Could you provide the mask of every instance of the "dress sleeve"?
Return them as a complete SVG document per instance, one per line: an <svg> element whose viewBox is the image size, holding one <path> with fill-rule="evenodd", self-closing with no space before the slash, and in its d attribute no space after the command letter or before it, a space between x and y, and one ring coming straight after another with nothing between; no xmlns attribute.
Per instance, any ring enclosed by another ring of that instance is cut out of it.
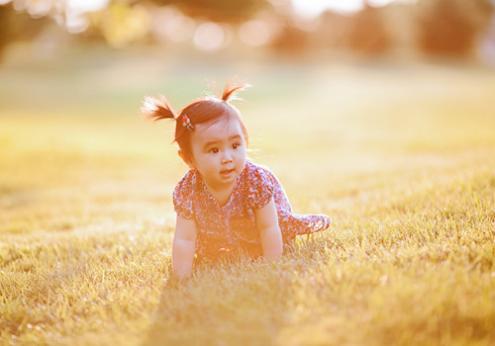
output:
<svg viewBox="0 0 495 346"><path fill-rule="evenodd" d="M190 170L177 184L174 189L173 194L173 201L174 209L176 213L186 219L193 219L192 196L193 198L192 173Z"/></svg>
<svg viewBox="0 0 495 346"><path fill-rule="evenodd" d="M257 168L250 172L249 173L249 192L248 199L252 208L256 209L260 209L268 203L272 197L274 192L274 185L272 179L269 172L261 168Z"/></svg>

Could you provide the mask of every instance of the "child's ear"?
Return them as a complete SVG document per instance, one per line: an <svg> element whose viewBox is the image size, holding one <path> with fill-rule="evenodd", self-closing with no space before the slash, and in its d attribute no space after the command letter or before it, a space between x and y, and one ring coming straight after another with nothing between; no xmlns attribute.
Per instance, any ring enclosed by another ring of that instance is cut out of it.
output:
<svg viewBox="0 0 495 346"><path fill-rule="evenodd" d="M182 150L178 150L178 154L185 163L192 169L194 168L194 166L191 160L186 156Z"/></svg>

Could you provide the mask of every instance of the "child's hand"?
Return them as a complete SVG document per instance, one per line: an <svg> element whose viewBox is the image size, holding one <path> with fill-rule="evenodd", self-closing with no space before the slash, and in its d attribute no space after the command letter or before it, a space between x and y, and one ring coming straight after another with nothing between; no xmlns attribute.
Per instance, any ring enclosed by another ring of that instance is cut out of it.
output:
<svg viewBox="0 0 495 346"><path fill-rule="evenodd" d="M180 278L174 273L172 273L168 279L167 279L165 287L170 288L178 288L185 284L189 279L188 277L184 278Z"/></svg>

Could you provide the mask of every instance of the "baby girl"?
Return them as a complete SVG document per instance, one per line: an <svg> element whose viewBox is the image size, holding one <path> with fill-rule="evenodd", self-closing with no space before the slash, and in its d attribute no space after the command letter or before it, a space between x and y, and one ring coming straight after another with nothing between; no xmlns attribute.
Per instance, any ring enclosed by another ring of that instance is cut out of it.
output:
<svg viewBox="0 0 495 346"><path fill-rule="evenodd" d="M254 258L263 257L269 260L278 260L282 255L283 251L292 245L297 235L307 234L327 229L331 220L325 215L302 215L293 213L291 206L284 190L276 176L267 168L254 162L247 157L246 151L249 141L248 132L241 118L240 112L229 101L235 93L245 88L248 85L232 85L225 88L221 97L205 97L192 102L177 115L164 97L157 98L145 97L142 112L154 120L167 119L176 120L175 139L179 147L178 154L190 169L177 184L173 193L173 203L177 216L172 252L172 262L173 272L179 280L190 276L195 265L201 263L212 263L222 260L231 260L242 255Z"/></svg>

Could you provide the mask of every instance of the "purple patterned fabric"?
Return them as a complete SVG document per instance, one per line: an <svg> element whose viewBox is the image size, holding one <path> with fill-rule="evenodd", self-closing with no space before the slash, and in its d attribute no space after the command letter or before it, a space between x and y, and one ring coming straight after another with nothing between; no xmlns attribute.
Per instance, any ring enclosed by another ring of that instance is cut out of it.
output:
<svg viewBox="0 0 495 346"><path fill-rule="evenodd" d="M196 249L196 258L215 260L227 253L232 254L246 253L255 258L262 255L261 239L256 227L255 210L265 206L273 195L277 210L279 225L283 236L284 246L290 245L296 235L307 234L327 229L330 224L330 219L325 215L302 215L293 213L291 206L283 188L278 180L270 170L247 160L244 169L236 179L233 190L227 202L222 207L208 190L199 172L194 169L189 170L176 186L173 193L173 200L175 212L185 218L194 220L197 228Z"/></svg>

